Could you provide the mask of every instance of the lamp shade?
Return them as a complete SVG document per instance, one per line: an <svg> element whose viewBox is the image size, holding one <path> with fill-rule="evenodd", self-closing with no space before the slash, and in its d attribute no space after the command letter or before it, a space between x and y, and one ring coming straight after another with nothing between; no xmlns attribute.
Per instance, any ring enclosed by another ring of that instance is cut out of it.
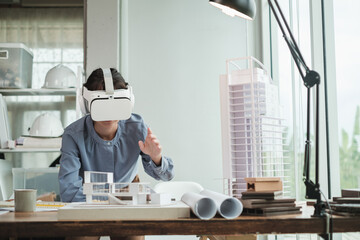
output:
<svg viewBox="0 0 360 240"><path fill-rule="evenodd" d="M220 8L225 14L232 16L238 16L249 20L253 20L255 18L256 12L256 5L254 0L209 0L209 3L216 7Z"/></svg>

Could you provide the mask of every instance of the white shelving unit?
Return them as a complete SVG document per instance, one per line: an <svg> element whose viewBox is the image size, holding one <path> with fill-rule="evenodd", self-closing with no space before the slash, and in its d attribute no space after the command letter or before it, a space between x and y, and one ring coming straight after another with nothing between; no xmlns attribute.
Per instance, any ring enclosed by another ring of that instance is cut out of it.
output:
<svg viewBox="0 0 360 240"><path fill-rule="evenodd" d="M58 148L17 148L13 149L0 149L0 153L23 153L40 152L58 152L61 150Z"/></svg>
<svg viewBox="0 0 360 240"><path fill-rule="evenodd" d="M28 111L28 107L42 111L48 111L56 110L65 111L71 109L76 109L76 113L77 117L80 116L80 111L78 105L76 104L77 94L76 88L56 89L33 89L26 88L22 89L0 89L0 93L4 98L8 107L19 104L21 110L17 111L12 110L12 114L17 114L12 116L12 122L9 122L10 128L17 125L22 126L21 121L17 122L20 119L24 120L24 111ZM53 161L60 153L60 148L30 148L18 147L13 149L0 149L0 154L5 156L5 160L0 160L1 165L0 188L0 200L8 199L12 193L13 187L13 176L11 170L13 167L19 168L44 169L41 171L47 171L48 162L49 160ZM49 96L57 96L57 99L62 99L62 101L48 103L38 99L49 98ZM47 105L38 106L37 101L41 101ZM19 137L18 132L9 138ZM31 99L30 102L22 99ZM52 107L51 104L55 104ZM45 169L43 165L46 165Z"/></svg>
<svg viewBox="0 0 360 240"><path fill-rule="evenodd" d="M72 96L76 97L77 93L76 88L54 89L44 89L46 88L39 89L35 89L26 88L22 89L0 89L0 94L6 97L9 96ZM19 148L11 149L1 149L0 147L0 153L26 153L45 152L43 153L50 152L58 152L61 150L58 148L29 148L17 147ZM78 116L79 109L76 109Z"/></svg>
<svg viewBox="0 0 360 240"><path fill-rule="evenodd" d="M0 94L2 94L4 96L30 96L55 95L72 96L76 96L76 89L74 88L67 88L65 89L0 89Z"/></svg>

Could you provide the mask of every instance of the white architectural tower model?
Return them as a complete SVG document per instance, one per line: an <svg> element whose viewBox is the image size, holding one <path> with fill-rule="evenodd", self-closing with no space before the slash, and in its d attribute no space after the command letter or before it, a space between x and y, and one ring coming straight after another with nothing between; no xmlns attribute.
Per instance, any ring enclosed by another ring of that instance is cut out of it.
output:
<svg viewBox="0 0 360 240"><path fill-rule="evenodd" d="M221 116L222 130L223 173L226 184L226 188L230 195L237 197L241 197L241 192L246 191L247 187L244 178L251 177L279 177L283 180L285 194L287 186L287 177L284 168L284 162L283 139L284 129L280 115L280 107L278 97L278 87L274 84L261 63L252 57L246 58L232 59L227 61L227 74L220 77ZM240 68L236 61L242 61L248 64L246 69ZM252 66L256 62L261 68L256 68ZM237 68L230 72L230 65Z"/></svg>

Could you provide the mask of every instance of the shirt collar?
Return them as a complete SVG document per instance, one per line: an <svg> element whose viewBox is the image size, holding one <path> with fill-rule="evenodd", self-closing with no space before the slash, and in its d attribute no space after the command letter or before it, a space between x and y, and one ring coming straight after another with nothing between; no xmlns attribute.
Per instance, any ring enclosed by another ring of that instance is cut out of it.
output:
<svg viewBox="0 0 360 240"><path fill-rule="evenodd" d="M105 145L112 145L116 143L120 137L121 133L120 121L119 120L118 127L116 134L113 139L109 141L107 140L103 140L96 132L94 128L93 120L92 120L90 115L87 115L86 118L86 123L87 129L88 129L91 136L97 143Z"/></svg>

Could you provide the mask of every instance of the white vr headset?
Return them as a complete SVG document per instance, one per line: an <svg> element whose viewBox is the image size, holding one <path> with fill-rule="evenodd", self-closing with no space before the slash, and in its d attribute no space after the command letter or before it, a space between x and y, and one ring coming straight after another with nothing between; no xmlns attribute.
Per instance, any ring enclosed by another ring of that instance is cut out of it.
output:
<svg viewBox="0 0 360 240"><path fill-rule="evenodd" d="M88 90L84 85L82 91L82 95L85 100L85 105L89 113L90 111L91 118L95 121L125 120L130 118L132 111L134 103L134 98L131 86L128 85L128 89L118 89L114 90L113 81L112 75L110 69L102 69L104 75L105 85L105 90L98 90L92 91Z"/></svg>

